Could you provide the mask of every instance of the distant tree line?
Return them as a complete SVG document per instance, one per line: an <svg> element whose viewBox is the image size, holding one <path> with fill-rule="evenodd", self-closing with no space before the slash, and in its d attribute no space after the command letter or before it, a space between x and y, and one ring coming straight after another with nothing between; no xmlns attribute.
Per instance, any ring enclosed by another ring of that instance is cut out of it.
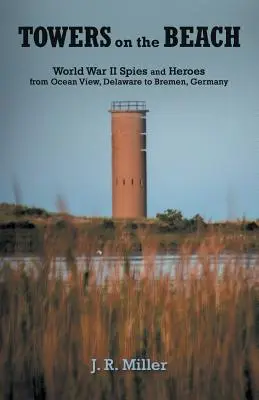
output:
<svg viewBox="0 0 259 400"><path fill-rule="evenodd" d="M1 203L0 206L0 217L7 217L12 218L12 217L16 218L23 217L40 218L38 217L45 218L51 216L51 213L47 212L45 209L37 207L29 207L25 205L20 205L5 203Z"/></svg>
<svg viewBox="0 0 259 400"><path fill-rule="evenodd" d="M127 230L133 231L139 228L143 228L149 226L152 231L164 233L187 233L198 232L202 233L212 226L216 228L221 228L227 231L254 231L259 230L259 224L255 221L249 222L244 220L239 223L237 222L219 222L215 223L206 222L200 214L197 214L190 218L187 218L183 216L182 212L176 209L168 209L161 213L157 213L155 219L137 221L124 221L124 225ZM101 222L99 222L99 229L114 230L120 222L112 219L113 218L106 218Z"/></svg>
<svg viewBox="0 0 259 400"><path fill-rule="evenodd" d="M184 217L181 211L174 209L168 209L162 213L157 213L156 217L160 224L160 229L165 232L191 232L204 231L210 226L217 228L221 228L227 231L254 231L259 230L259 224L255 221L249 222L245 220L239 222L229 222L231 221L211 223L205 222L204 218L198 214L189 219Z"/></svg>
<svg viewBox="0 0 259 400"><path fill-rule="evenodd" d="M184 232L192 232L204 230L207 226L203 218L198 214L189 219L184 217L181 211L174 209L168 209L163 213L159 213L155 216L160 223L160 227L161 231L169 232L173 231Z"/></svg>
<svg viewBox="0 0 259 400"><path fill-rule="evenodd" d="M39 247L42 240L45 229L49 224L50 220L42 223L37 223L37 217L42 220L51 218L52 233L59 241L65 243L70 235L73 242L77 237L81 237L83 233L87 233L87 237L94 237L103 243L114 238L116 234L117 227L129 233L131 239L136 242L138 237L137 230L143 228L148 228L149 232L158 234L177 233L196 233L201 234L211 227L218 229L226 233L257 231L259 232L259 226L258 221L249 222L244 219L238 222L228 222L214 223L206 222L202 216L197 214L190 218L184 217L181 211L174 209L168 209L161 213L156 214L156 218L152 219L132 220L115 220L111 218L89 218L82 222L77 223L77 218L70 216L69 221L65 217L64 213L50 213L43 209L35 207L2 203L0 206L0 253L11 252L16 248L25 248L31 250Z"/></svg>

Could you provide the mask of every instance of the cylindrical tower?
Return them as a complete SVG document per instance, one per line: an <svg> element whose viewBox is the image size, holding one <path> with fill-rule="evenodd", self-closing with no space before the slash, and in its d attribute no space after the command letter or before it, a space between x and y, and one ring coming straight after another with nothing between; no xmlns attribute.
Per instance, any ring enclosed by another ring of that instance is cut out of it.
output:
<svg viewBox="0 0 259 400"><path fill-rule="evenodd" d="M147 182L146 159L146 113L148 112L145 102L141 101L120 101L116 102L112 102L110 111L112 116L111 122L112 134L112 210L113 218L139 218L147 216Z"/></svg>

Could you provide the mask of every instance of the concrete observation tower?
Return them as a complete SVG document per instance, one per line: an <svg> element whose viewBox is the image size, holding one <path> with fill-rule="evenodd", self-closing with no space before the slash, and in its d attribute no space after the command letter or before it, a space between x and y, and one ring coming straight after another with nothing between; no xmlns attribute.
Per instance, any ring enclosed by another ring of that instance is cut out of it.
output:
<svg viewBox="0 0 259 400"><path fill-rule="evenodd" d="M112 148L112 210L113 218L124 219L145 218L147 215L147 181L146 158L146 113L148 112L145 101L113 101L109 112L111 112Z"/></svg>

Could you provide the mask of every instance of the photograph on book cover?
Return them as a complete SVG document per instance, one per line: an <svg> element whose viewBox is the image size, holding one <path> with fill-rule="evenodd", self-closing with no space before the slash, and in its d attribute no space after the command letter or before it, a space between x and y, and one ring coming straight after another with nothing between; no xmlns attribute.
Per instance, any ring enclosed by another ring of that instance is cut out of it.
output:
<svg viewBox="0 0 259 400"><path fill-rule="evenodd" d="M230 400L259 398L259 132L259 47L259 0L222 0L128 1L46 0L42 2L8 0L0 4L1 38L0 86L0 399L66 399Z"/></svg>

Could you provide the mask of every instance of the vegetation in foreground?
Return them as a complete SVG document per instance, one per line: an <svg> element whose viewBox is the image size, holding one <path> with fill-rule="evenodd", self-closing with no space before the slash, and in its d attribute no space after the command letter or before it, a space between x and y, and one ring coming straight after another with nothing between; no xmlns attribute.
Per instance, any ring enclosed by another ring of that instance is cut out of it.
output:
<svg viewBox="0 0 259 400"><path fill-rule="evenodd" d="M75 240L79 240L82 252L90 251L96 244L94 237L89 237L86 242L74 237L72 227L68 219L66 237L56 237L51 228L46 233L41 265L35 267L35 271L25 272L23 266L14 271L7 265L1 271L0 304L0 398L18 400L26 399L117 400L163 399L190 400L230 400L257 399L259 395L259 317L258 266L251 270L245 268L236 261L234 267L226 263L223 275L219 274L208 255L214 254L216 258L224 249L224 243L218 235L205 238L198 251L201 268L189 268L188 258L190 251L188 244L183 245L180 251L181 258L174 281L163 275L158 281L153 278L152 273L156 267L152 261L157 251L157 243L152 236L139 232L145 263L145 267L139 282L131 275L127 255L131 242L131 237L117 231L116 238L105 251L108 256L112 246L116 246L124 257L125 276L122 282L112 273L104 287L97 286L94 272L90 268L81 276L76 267L74 256ZM90 360L108 358L116 359L142 357L168 362L167 372L100 372L94 375L90 374ZM58 239L65 242L67 265L71 278L69 284L52 273L50 261L56 253Z"/></svg>

